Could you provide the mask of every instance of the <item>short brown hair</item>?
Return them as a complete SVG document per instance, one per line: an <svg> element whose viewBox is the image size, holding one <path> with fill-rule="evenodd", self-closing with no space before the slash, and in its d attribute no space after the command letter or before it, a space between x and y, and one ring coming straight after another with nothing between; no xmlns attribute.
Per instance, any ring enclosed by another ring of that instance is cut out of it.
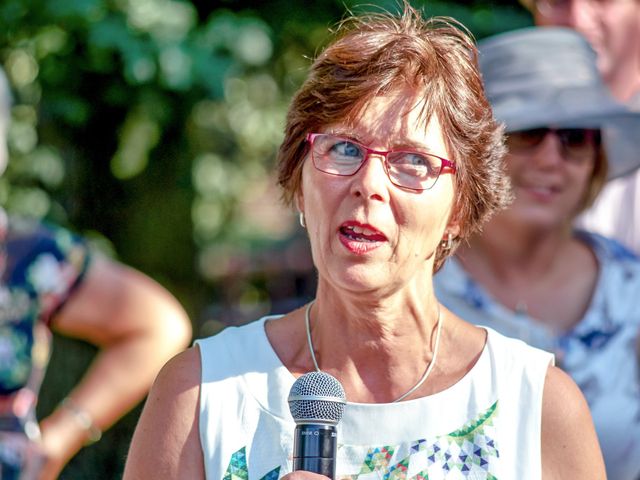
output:
<svg viewBox="0 0 640 480"><path fill-rule="evenodd" d="M578 214L582 212L592 205L602 190L607 180L608 172L608 164L607 157L603 145L599 145L596 155L593 170L587 186L587 189L583 203L576 214Z"/></svg>
<svg viewBox="0 0 640 480"><path fill-rule="evenodd" d="M284 140L278 152L279 184L283 187L285 201L290 205L300 189L303 161L309 149L304 137L329 125L354 119L374 97L399 91L406 86L424 93L422 114L427 121L434 113L440 122L449 153L457 168L455 179L457 193L453 211L462 231L453 245L477 231L490 215L507 205L511 199L509 180L504 173L503 160L505 151L502 127L494 120L477 66L477 52L473 38L466 28L451 18L437 17L426 19L405 1L401 15L378 13L351 17L341 23L337 33L337 39L322 51L313 64L307 79L294 97L288 112ZM438 250L435 263L436 271L450 251Z"/></svg>

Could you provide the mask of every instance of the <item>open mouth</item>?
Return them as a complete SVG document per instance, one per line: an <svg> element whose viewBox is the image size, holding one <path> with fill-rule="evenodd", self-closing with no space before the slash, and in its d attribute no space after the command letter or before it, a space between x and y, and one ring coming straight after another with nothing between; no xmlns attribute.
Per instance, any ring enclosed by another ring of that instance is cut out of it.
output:
<svg viewBox="0 0 640 480"><path fill-rule="evenodd" d="M369 225L361 224L357 222L346 222L339 227L339 237L342 244L347 250L356 255L365 255L375 250L384 245L387 240L386 236L381 232Z"/></svg>
<svg viewBox="0 0 640 480"><path fill-rule="evenodd" d="M353 241L372 243L386 241L386 236L377 230L376 230L371 227L357 224L350 223L341 226L339 230L342 235Z"/></svg>

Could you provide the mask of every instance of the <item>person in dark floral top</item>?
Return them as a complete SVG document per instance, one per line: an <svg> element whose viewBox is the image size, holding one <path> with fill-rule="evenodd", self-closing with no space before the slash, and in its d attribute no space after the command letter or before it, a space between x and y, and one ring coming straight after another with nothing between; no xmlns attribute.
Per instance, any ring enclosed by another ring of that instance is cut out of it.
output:
<svg viewBox="0 0 640 480"><path fill-rule="evenodd" d="M2 480L55 479L69 459L84 445L100 439L100 434L133 407L145 396L161 366L172 356L186 347L191 338L191 324L183 308L167 290L140 272L92 252L83 239L62 228L10 217L0 208L0 405L0 476ZM52 414L38 422L35 411L40 385L48 362L52 332L90 342L100 349L88 371ZM0 173L4 170L8 158L6 139L10 113L10 97L7 79L0 69Z"/></svg>

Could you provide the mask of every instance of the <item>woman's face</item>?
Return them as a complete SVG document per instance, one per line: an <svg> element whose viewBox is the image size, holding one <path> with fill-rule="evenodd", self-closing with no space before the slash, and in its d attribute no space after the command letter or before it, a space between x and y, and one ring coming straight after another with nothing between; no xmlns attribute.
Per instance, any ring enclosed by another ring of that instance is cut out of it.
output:
<svg viewBox="0 0 640 480"><path fill-rule="evenodd" d="M419 288L430 280L436 248L445 235L445 228L455 236L458 231L453 223L448 227L455 195L453 174L446 170L441 173L436 182L429 190L419 191L404 189L393 184L385 172L382 155L371 154L359 170L351 176L336 176L319 171L314 165L309 152L303 166L301 190L297 198L298 206L305 216L314 262L319 272L320 282L326 281L341 289L356 292L379 291L395 291L416 281ZM413 150L449 158L438 120L433 116L428 125L420 119L420 106L416 107L418 98L414 91L404 91L394 95L376 97L361 113L352 125L342 124L331 125L316 133L329 133L346 137L377 151L400 150Z"/></svg>
<svg viewBox="0 0 640 480"><path fill-rule="evenodd" d="M523 150L512 148L506 158L507 171L510 176L515 196L515 200L509 208L497 216L495 220L506 219L516 224L534 225L543 228L563 228L572 223L582 207L594 167L597 147L593 146L583 156L569 156L562 146L559 138L555 133L547 132L539 145Z"/></svg>

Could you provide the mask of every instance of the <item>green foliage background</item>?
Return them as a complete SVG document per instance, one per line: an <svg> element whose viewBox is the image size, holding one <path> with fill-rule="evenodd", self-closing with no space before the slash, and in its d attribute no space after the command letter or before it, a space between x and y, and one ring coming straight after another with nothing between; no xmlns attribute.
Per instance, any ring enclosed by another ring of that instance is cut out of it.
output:
<svg viewBox="0 0 640 480"><path fill-rule="evenodd" d="M100 249L156 278L181 300L192 317L197 338L218 331L224 324L237 323L286 306L286 300L308 294L309 259L293 214L281 205L272 172L275 151L280 141L288 99L303 79L311 59L329 37L328 30L350 8L358 11L363 2L328 0L307 5L293 1L69 0L3 0L0 4L0 61L9 76L14 94L13 121L9 136L11 159L7 173L0 180L0 201L9 211L54 221L92 238ZM468 26L477 38L531 24L528 14L515 1L478 2L430 2L424 7L428 15L451 15ZM61 478L78 479L109 479L121 476L125 454L139 411L139 407L105 435L103 441L82 451L68 466ZM78 379L95 351L89 346L58 337L39 407L40 415L49 412ZM396 1L377 1L366 8L396 9Z"/></svg>

